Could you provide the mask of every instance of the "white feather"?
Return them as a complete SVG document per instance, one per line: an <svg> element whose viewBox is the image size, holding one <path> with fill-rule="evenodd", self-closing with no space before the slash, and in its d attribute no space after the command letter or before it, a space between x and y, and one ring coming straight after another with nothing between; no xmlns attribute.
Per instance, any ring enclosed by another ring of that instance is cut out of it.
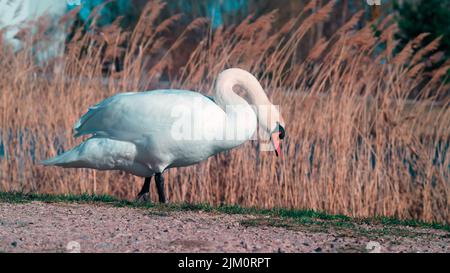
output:
<svg viewBox="0 0 450 273"><path fill-rule="evenodd" d="M268 100L256 79L249 73L239 69L231 69L221 73L216 86L216 93L214 100L199 93L185 90L160 90L132 93L124 93L113 96L92 107L88 111L74 126L75 136L92 135L92 137L73 149L54 158L44 161L42 164L76 168L92 168L102 170L123 170L138 176L148 177L156 173L163 172L166 168L185 166L197 163L215 154L238 146L252 137L256 130L257 122L257 117L255 112L245 100L235 94L231 89L234 84L243 85L255 100L259 99L260 104ZM244 133L237 137L227 138L229 131L240 130ZM185 125L187 130L181 130L186 134L178 134L178 130ZM238 107L239 111L234 108L228 109L229 105ZM271 126L267 121L266 128ZM213 101L218 99L218 104Z"/></svg>

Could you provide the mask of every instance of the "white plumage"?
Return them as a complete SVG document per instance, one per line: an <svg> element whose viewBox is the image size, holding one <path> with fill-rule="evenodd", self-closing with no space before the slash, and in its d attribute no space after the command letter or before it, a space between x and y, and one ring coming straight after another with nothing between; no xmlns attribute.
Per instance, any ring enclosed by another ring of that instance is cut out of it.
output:
<svg viewBox="0 0 450 273"><path fill-rule="evenodd" d="M249 73L240 69L228 69L221 73L217 79L214 100L197 92L182 90L160 90L119 94L106 99L93 107L77 122L74 128L75 136L91 135L93 136L73 149L51 159L43 161L43 165L52 165L75 168L92 168L102 170L122 170L143 177L150 177L169 168L185 166L197 163L217 153L237 147L252 137L256 131L258 111L251 107L248 102L234 92L233 87L238 84L246 91L250 103L258 106L271 105L258 81ZM276 130L277 123L283 123L279 114L276 110L268 117L259 117L259 125L268 132Z"/></svg>

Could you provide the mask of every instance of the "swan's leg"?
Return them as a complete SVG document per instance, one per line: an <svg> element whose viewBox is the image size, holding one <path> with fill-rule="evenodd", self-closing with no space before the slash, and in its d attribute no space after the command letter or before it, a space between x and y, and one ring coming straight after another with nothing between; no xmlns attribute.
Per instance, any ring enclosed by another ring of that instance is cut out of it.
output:
<svg viewBox="0 0 450 273"><path fill-rule="evenodd" d="M146 177L142 188L138 195L136 199L139 200L145 201L149 201L150 199L150 192L149 194L150 187L151 177Z"/></svg>
<svg viewBox="0 0 450 273"><path fill-rule="evenodd" d="M160 203L166 203L165 193L164 186L164 178L162 174L163 173L157 173L155 176L155 180Z"/></svg>

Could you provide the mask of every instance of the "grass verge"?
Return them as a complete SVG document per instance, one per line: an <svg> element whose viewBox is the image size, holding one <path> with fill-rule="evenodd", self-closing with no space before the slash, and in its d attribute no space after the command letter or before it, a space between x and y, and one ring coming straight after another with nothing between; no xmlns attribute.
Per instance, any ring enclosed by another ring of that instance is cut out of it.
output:
<svg viewBox="0 0 450 273"><path fill-rule="evenodd" d="M171 212L180 211L202 211L216 213L253 215L257 218L240 221L241 224L247 226L272 226L298 230L303 230L306 226L309 231L325 231L330 228L344 232L350 232L369 237L375 235L379 236L392 234L404 237L418 235L418 233L406 231L399 227L411 227L428 228L440 230L450 231L450 224L430 223L413 220L401 220L390 217L354 218L343 215L331 215L323 212L319 212L311 210L303 210L279 208L265 209L243 207L236 205L232 205L212 206L208 204L173 203L169 204L145 203L136 201L122 200L106 195L91 195L87 194L77 195L58 195L12 192L0 192L0 202L13 203L25 203L35 201L51 203L61 203L65 202L76 203L88 203L107 204L118 207L146 208L152 210L152 213L157 215L162 214L166 215ZM371 228L370 230L359 227L365 224L368 225L383 225L383 228Z"/></svg>

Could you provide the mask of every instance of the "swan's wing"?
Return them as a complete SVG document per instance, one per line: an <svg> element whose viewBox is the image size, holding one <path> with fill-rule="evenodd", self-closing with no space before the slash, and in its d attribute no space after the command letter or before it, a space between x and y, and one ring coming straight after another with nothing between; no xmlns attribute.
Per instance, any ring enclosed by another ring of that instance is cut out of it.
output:
<svg viewBox="0 0 450 273"><path fill-rule="evenodd" d="M101 134L106 133L101 130L106 129L105 122L113 118L113 116L108 117L115 108L120 108L120 106L117 102L122 100L126 96L131 95L136 93L129 92L131 93L123 93L112 96L108 98L93 106L89 107L88 111L78 120L73 128L74 132L74 137L78 137L83 135L92 134Z"/></svg>
<svg viewBox="0 0 450 273"><path fill-rule="evenodd" d="M174 110L181 105L190 108L195 100L200 100L204 103L216 105L210 99L196 92L180 90L156 90L156 91L132 93L123 93L111 97L90 108L88 112L77 122L74 128L75 133L75 137L90 134L98 136L121 140L136 141L142 140L148 136L166 134L169 132L176 119L173 115Z"/></svg>

